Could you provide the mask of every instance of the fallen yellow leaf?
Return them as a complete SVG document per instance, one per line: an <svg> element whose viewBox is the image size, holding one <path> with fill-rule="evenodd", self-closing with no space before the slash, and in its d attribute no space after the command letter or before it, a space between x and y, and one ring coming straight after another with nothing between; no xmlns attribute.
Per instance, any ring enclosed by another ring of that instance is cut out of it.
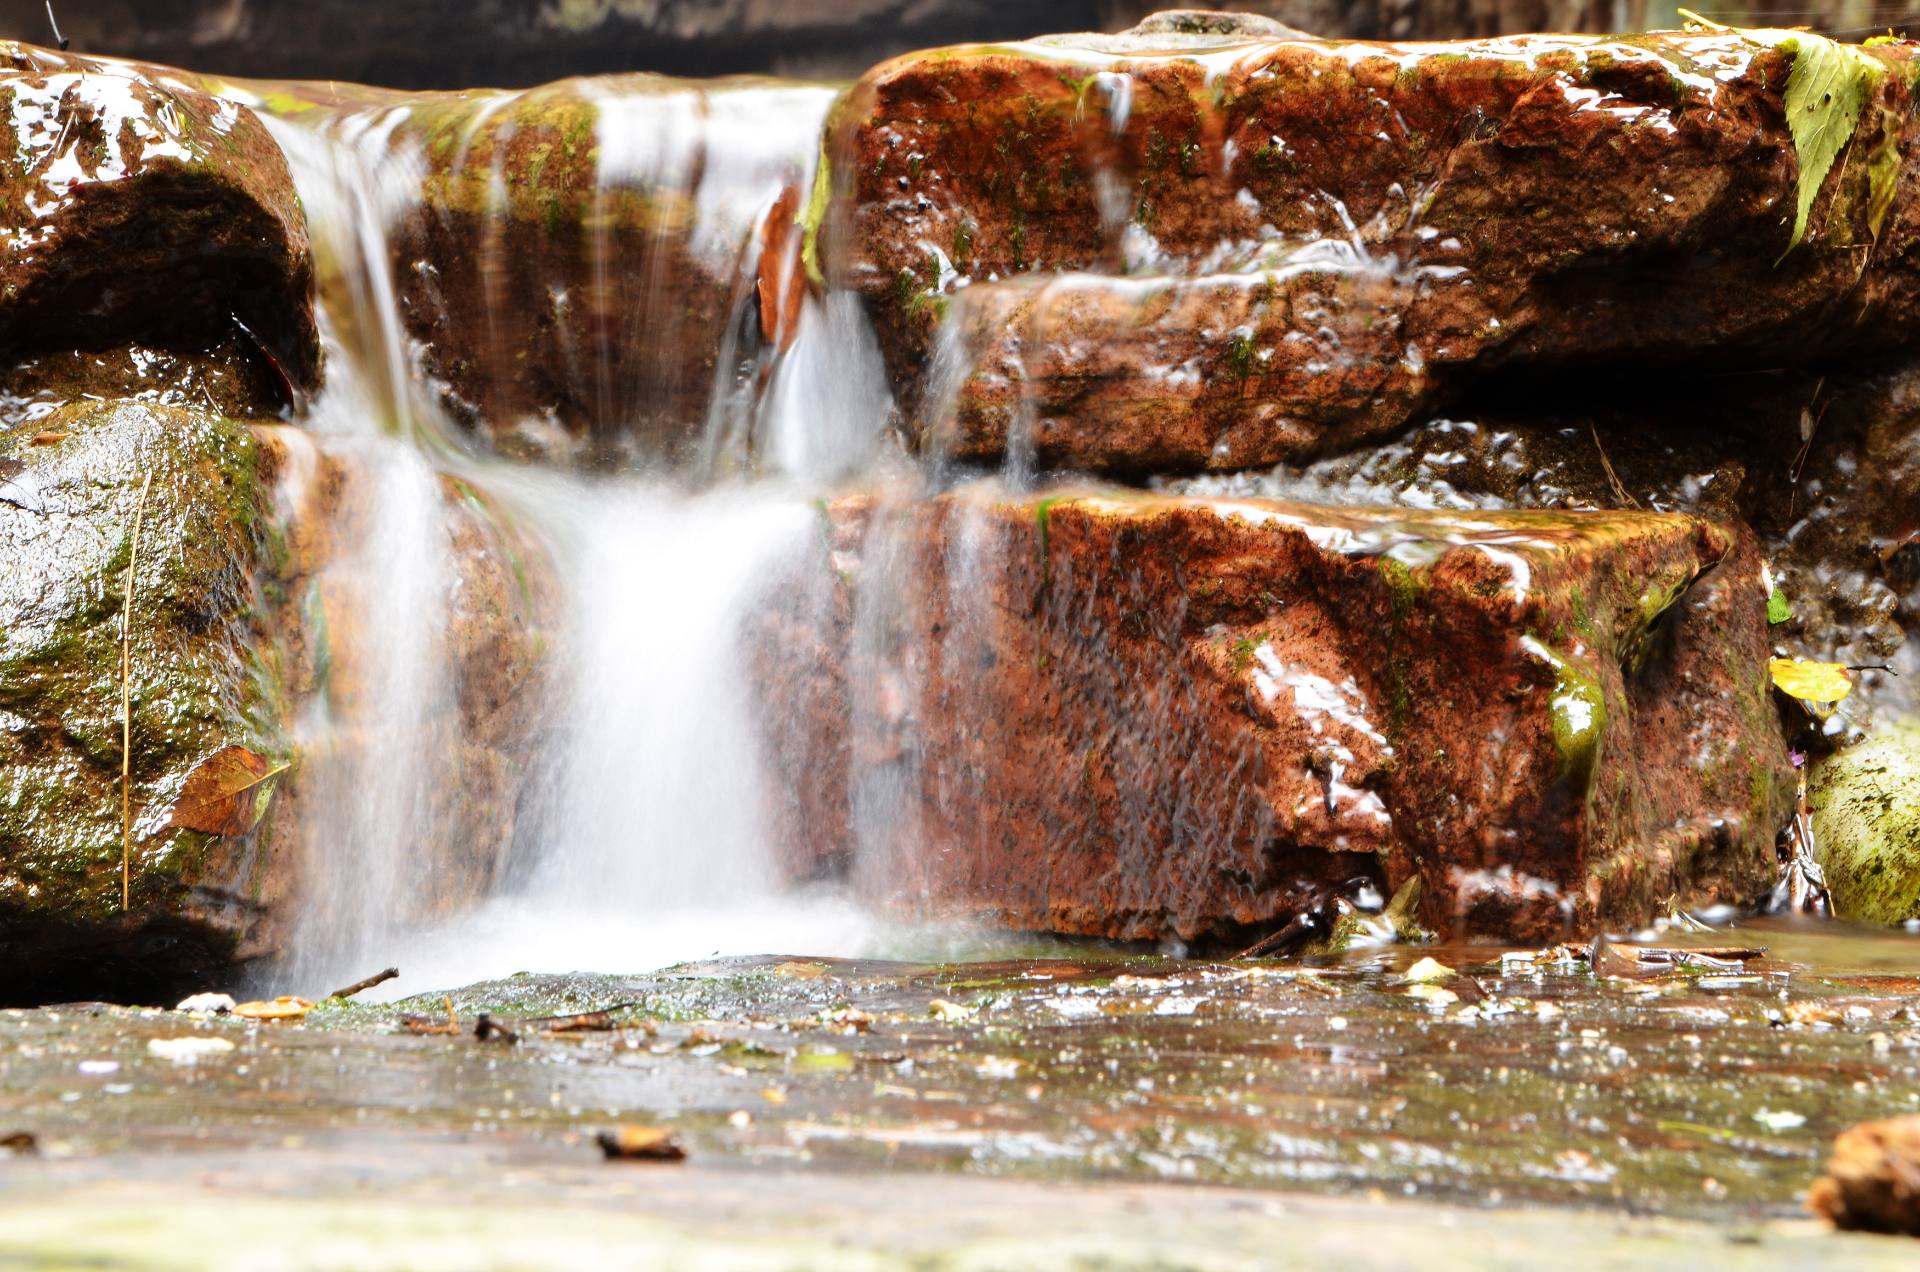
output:
<svg viewBox="0 0 1920 1272"><path fill-rule="evenodd" d="M1423 957L1409 968L1403 975L1403 982L1415 984L1449 980L1457 974L1455 970L1431 957Z"/></svg>
<svg viewBox="0 0 1920 1272"><path fill-rule="evenodd" d="M271 1001L253 1001L237 1004L231 1010L233 1015L256 1020L298 1020L303 1018L313 1007L312 1002L293 996L281 996Z"/></svg>
<svg viewBox="0 0 1920 1272"><path fill-rule="evenodd" d="M1819 703L1838 702L1850 693L1854 683L1845 665L1790 658L1772 658L1769 663L1770 675L1775 686L1790 696L1803 701Z"/></svg>

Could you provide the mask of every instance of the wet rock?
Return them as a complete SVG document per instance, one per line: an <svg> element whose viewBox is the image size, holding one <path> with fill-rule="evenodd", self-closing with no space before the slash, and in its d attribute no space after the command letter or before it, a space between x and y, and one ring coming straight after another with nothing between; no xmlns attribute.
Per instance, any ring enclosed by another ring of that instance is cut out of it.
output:
<svg viewBox="0 0 1920 1272"><path fill-rule="evenodd" d="M295 429L270 429L288 556L289 646L306 727L299 769L285 794L286 834L300 864L277 899L277 918L317 939L364 916L367 880L354 875L355 851L386 861L385 848L341 842L350 838L407 839L379 909L397 923L442 919L488 896L510 871L520 810L546 776L536 761L545 729L559 593L545 547L516 523L511 510L470 480L420 470L397 482L389 468L415 460L382 447L331 446ZM412 562L429 576L415 593L404 593L409 578L380 570L370 558L393 551L396 513L401 531L424 539ZM427 624L420 647L397 654L392 646L419 622ZM295 934L276 932L271 954L286 954ZM435 606L432 620L404 610L418 603Z"/></svg>
<svg viewBox="0 0 1920 1272"><path fill-rule="evenodd" d="M196 976L258 952L271 924L259 900L285 866L271 816L245 833L225 837L172 827L171 812L194 770L224 748L241 747L277 766L292 759L284 660L271 621L277 559L261 450L244 427L206 413L141 404L75 404L32 424L0 430L0 463L8 484L0 495L0 929L8 973L0 994L9 1002L104 996L163 1001ZM131 908L121 909L122 713L120 624L135 509L145 473L154 475L144 508L131 615ZM259 787L269 811L277 778Z"/></svg>
<svg viewBox="0 0 1920 1272"><path fill-rule="evenodd" d="M324 165L313 184L372 188L369 206L329 212L334 224L381 221L401 318L454 416L511 454L582 464L700 456L715 389L762 373L763 331L751 305L758 281L760 223L784 195L789 217L819 149L818 127L833 93L823 87L731 81L702 84L643 75L561 82L520 93L390 94L372 90L258 87L251 97L299 164ZM327 279L347 312L363 279Z"/></svg>
<svg viewBox="0 0 1920 1272"><path fill-rule="evenodd" d="M1920 1236L1920 1116L1909 1116L1862 1124L1843 1132L1835 1139L1826 1174L1815 1182L1808 1196L1808 1207L1838 1228Z"/></svg>
<svg viewBox="0 0 1920 1272"><path fill-rule="evenodd" d="M776 785L814 788L811 816L852 831L861 886L898 903L1023 927L1131 939L1237 939L1264 934L1362 880L1389 895L1418 875L1421 923L1445 936L1538 940L1643 920L1670 901L1747 900L1765 889L1790 786L1778 722L1766 697L1763 599L1752 545L1693 518L1626 513L1446 515L1336 510L1275 502L1068 494L1033 500L977 492L900 505L838 501L820 587L782 589L762 663L770 714L812 728L806 745L774 757ZM814 838L796 844L797 874L833 868ZM824 638L809 626L824 620L849 624ZM822 649L847 671L822 672Z"/></svg>
<svg viewBox="0 0 1920 1272"><path fill-rule="evenodd" d="M1815 748L1865 736L1877 714L1895 718L1920 712L1920 644L1907 637L1920 623L1920 376L1902 357L1890 367L1827 375L1776 370L1748 375L1595 378L1571 393L1552 377L1512 383L1390 440L1326 459L1254 472L1160 479L1153 486L1171 493L1291 498L1325 503L1465 509L1535 508L1577 510L1632 508L1687 512L1754 527L1788 612L1768 633L1783 654L1893 670L1858 672L1856 690L1826 722L1803 719Z"/></svg>
<svg viewBox="0 0 1920 1272"><path fill-rule="evenodd" d="M1849 145L1856 162L1835 165L1812 209L1805 241L1790 251L1800 167L1781 103L1794 55L1733 33L1622 38L1524 37L1442 47L1238 40L1154 56L1102 37L1066 37L905 57L872 70L834 114L831 201L813 234L826 279L866 296L897 392L911 405L922 443L969 461L1028 454L1033 462L1119 472L1242 468L1336 452L1387 435L1475 385L1530 369L1619 366L1708 370L1803 365L1896 346L1920 299L1920 216L1905 197L1910 48L1896 43L1862 51L1882 67Z"/></svg>
<svg viewBox="0 0 1920 1272"><path fill-rule="evenodd" d="M1825 873L1835 915L1856 921L1889 924L1920 918L1920 723L1909 720L1879 726L1865 741L1817 762L1809 775L1809 796L1813 812L1816 857Z"/></svg>
<svg viewBox="0 0 1920 1272"><path fill-rule="evenodd" d="M0 44L0 126L10 139L0 179L0 355L34 360L143 344L176 356L211 358L259 381L260 396L278 406L319 380L319 354L311 301L312 263L303 219L283 156L253 113L167 74ZM66 368L66 380L85 379L85 369Z"/></svg>

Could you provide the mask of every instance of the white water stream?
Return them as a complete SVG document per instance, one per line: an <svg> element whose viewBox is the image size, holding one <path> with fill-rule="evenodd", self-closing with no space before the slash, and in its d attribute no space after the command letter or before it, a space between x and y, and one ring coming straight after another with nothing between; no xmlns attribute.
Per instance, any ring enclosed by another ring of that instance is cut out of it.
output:
<svg viewBox="0 0 1920 1272"><path fill-rule="evenodd" d="M322 444L374 475L371 512L354 522L321 583L334 599L362 615L351 687L328 693L301 724L309 856L292 960L271 975L276 989L309 992L393 963L404 972L386 991L410 993L521 971L632 971L719 953L855 954L872 942L875 923L841 896L777 889L741 626L771 570L794 551L818 550L817 482L858 469L872 456L891 407L873 338L851 297L807 302L795 343L757 393L717 384L709 430L754 437L754 476L716 485L707 473L657 470L585 477L490 458L444 416L407 338L389 265L391 230L417 200L425 165L404 139L405 108L270 125L288 154L312 231L322 287L328 382L305 422ZM480 908L438 916L432 847L453 832L434 784L465 779L446 751L453 690L444 638L457 569L441 474L482 486L551 555L563 600L556 673L505 870ZM596 96L602 197L634 183L683 191L698 218L691 241L715 257L748 258L756 221L794 172L809 173L828 93L772 89L727 95L719 108L694 92ZM665 322L680 298L652 294L628 326ZM641 268L596 241L594 274ZM500 304L539 304L548 298L501 296Z"/></svg>

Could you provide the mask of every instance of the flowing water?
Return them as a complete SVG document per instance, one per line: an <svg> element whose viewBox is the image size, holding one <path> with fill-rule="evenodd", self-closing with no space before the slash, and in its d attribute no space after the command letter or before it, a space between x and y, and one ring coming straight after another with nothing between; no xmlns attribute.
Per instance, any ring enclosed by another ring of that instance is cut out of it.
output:
<svg viewBox="0 0 1920 1272"><path fill-rule="evenodd" d="M329 382L303 421L327 451L373 476L363 515L347 519L322 587L365 636L341 639L354 670L345 689L336 683L300 726L310 788L308 882L291 961L272 980L306 988L396 962L411 989L531 968L633 970L695 956L786 948L853 954L870 942L873 923L841 897L779 890L741 627L772 571L818 543L817 484L859 469L873 457L891 405L871 331L853 297L807 298L786 356L756 376L728 335L708 413L706 444L692 461L650 460L591 475L512 463L484 452L446 413L404 323L393 234L419 203L427 165L404 106L386 104L272 120L309 217L319 269ZM472 481L549 556L559 596L550 688L505 861L482 906L464 910L433 868L437 847L461 831L435 787L469 779L448 751L458 743L447 627L458 571L444 478ZM829 92L788 87L714 94L648 85L645 91L589 90L596 117L597 209L637 189L684 195L695 219L686 239L714 273L750 277L760 219L798 172L805 189ZM667 371L663 354L620 369L603 357L586 370L603 423L643 412ZM683 299L649 274L639 309L620 315L618 339L643 349L672 343ZM598 231L589 247L594 287L604 292L650 266ZM464 148L511 103L496 98L475 109ZM539 303L489 275L485 293L498 305Z"/></svg>

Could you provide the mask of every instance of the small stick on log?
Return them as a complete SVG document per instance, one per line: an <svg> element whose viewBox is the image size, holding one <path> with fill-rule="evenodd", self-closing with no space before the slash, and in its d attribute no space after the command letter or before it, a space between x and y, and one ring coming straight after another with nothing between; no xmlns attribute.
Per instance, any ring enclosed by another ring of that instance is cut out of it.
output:
<svg viewBox="0 0 1920 1272"><path fill-rule="evenodd" d="M510 1028L493 1021L488 1013L483 1012L478 1015L474 1035L477 1041L484 1042L495 1040L511 1045L520 1041L517 1032Z"/></svg>
<svg viewBox="0 0 1920 1272"><path fill-rule="evenodd" d="M327 996L330 999L345 999L397 977L401 974L397 968L390 967L341 989L336 990Z"/></svg>
<svg viewBox="0 0 1920 1272"><path fill-rule="evenodd" d="M58 49L63 52L69 48L69 39L62 34L57 24L51 0L46 0L46 10L54 39Z"/></svg>
<svg viewBox="0 0 1920 1272"><path fill-rule="evenodd" d="M1302 942L1314 934L1320 926L1320 919L1310 910L1295 916L1292 920L1279 930L1233 956L1234 961L1265 956Z"/></svg>
<svg viewBox="0 0 1920 1272"><path fill-rule="evenodd" d="M614 1014L638 1006L637 1002L629 1001L588 1012L525 1019L520 1022L523 1026L535 1026L554 1033L585 1030L596 1031L610 1031L615 1027L612 1018Z"/></svg>
<svg viewBox="0 0 1920 1272"><path fill-rule="evenodd" d="M122 904L123 913L130 909L130 844L131 838L130 755L131 720L130 688L131 614L140 531L145 502L151 485L152 473L150 468L145 476L135 509L123 602L122 649L123 746L121 779L123 819Z"/></svg>

